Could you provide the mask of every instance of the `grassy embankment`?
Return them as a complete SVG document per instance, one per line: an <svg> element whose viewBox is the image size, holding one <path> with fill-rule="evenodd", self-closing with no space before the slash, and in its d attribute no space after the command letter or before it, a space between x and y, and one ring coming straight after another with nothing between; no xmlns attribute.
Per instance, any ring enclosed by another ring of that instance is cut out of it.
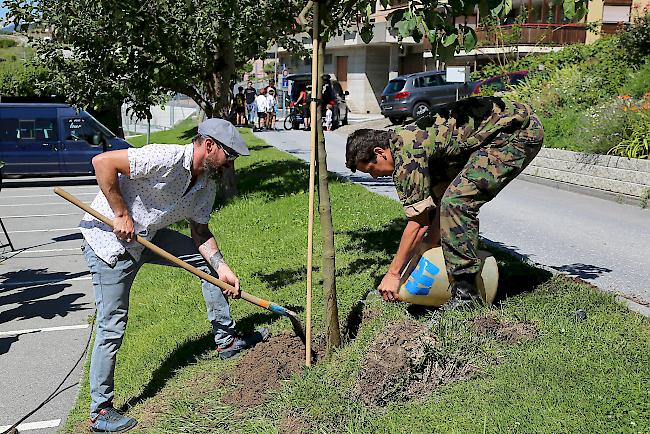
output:
<svg viewBox="0 0 650 434"><path fill-rule="evenodd" d="M445 315L435 322L440 354L467 360L479 368L476 377L437 388L428 398L392 403L383 408L368 407L351 399L351 390L373 337L381 334L387 323L410 315L406 305L388 305L374 299L365 306L376 311L333 358L293 377L264 404L241 413L219 400L231 386L224 385L223 378L252 375L256 372L237 372L234 361L222 362L214 354L199 283L184 271L157 266L144 266L133 285L128 328L116 369L116 405L133 404L128 413L140 420L138 432L197 433L270 433L294 430L325 433L412 432L650 432L650 322L616 303L613 298L583 284L529 267L500 254L501 290L508 297L489 311L506 320L532 322L538 330L538 338L516 345L473 333L466 321L490 309ZM210 226L246 290L288 306L303 314L304 294L307 199L306 182L308 171L306 165L245 132L253 156L238 161L239 197L213 215ZM399 204L352 184L334 181L331 186L337 253L337 280L341 322L358 325L360 301L376 284L397 246L404 222ZM266 324L275 333L291 330L288 321L237 300L230 305L242 331ZM87 372L78 401L63 431L76 433L86 417L89 399ZM152 142L188 142L194 131L184 128L153 135ZM315 278L315 335L324 331L318 272ZM576 321L574 313L579 307L587 311L587 321ZM431 322L431 313L418 313L417 321ZM316 241L315 264L320 263L320 246Z"/></svg>

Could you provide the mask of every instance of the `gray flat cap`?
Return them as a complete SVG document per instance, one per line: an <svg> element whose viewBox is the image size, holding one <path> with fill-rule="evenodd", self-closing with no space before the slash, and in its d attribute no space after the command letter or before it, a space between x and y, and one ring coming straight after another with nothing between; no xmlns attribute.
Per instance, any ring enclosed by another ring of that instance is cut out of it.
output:
<svg viewBox="0 0 650 434"><path fill-rule="evenodd" d="M246 156L251 155L242 137L234 125L230 122L223 119L216 118L212 118L206 120L199 125L198 130L198 134L205 136L209 136L215 139L230 149L234 151L239 155Z"/></svg>

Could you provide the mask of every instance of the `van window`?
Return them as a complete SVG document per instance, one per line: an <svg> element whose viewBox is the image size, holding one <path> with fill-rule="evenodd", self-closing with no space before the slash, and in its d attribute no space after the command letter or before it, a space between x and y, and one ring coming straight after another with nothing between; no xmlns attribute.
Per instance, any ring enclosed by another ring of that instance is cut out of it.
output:
<svg viewBox="0 0 650 434"><path fill-rule="evenodd" d="M427 75L429 76L418 77L415 81L415 87L429 87L441 85L445 84L444 81L440 75Z"/></svg>
<svg viewBox="0 0 650 434"><path fill-rule="evenodd" d="M65 129L64 134L65 140L74 141L85 141L90 144L95 144L94 139L97 135L101 141L103 135L102 130L93 120L85 118L78 117L76 118L69 118L65 119L64 124Z"/></svg>
<svg viewBox="0 0 650 434"><path fill-rule="evenodd" d="M2 119L0 122L0 139L5 140L57 140L56 119Z"/></svg>

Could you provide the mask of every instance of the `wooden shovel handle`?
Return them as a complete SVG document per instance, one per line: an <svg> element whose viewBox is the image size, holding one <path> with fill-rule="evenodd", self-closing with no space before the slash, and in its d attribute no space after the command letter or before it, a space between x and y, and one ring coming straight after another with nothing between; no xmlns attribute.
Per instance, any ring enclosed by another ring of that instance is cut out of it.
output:
<svg viewBox="0 0 650 434"><path fill-rule="evenodd" d="M223 290L234 290L233 286L211 275L206 273L178 258L147 240L136 234L136 241L160 256L172 263L188 271L196 276L209 282L217 286ZM112 228L113 228L113 221L84 203L76 197L59 187L55 187L54 192L61 197L75 205ZM241 298L262 308L282 313L273 308L277 305L248 293L241 291ZM287 310L288 314L293 312Z"/></svg>

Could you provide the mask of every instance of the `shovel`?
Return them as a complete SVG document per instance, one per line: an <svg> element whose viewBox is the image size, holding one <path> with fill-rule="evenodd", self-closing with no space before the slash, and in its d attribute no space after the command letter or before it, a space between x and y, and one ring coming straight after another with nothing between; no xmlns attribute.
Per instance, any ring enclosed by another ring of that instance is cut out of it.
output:
<svg viewBox="0 0 650 434"><path fill-rule="evenodd" d="M213 284L224 290L230 290L234 289L231 285L208 274L180 259L136 234L136 241L168 261ZM292 324L295 333L305 344L306 340L304 329L296 313L277 304L257 297L241 290L241 298L253 304L262 308L289 318ZM113 228L113 222L105 216L95 210L81 201L76 197L61 188L57 187L53 191L61 197L80 208L105 224Z"/></svg>

